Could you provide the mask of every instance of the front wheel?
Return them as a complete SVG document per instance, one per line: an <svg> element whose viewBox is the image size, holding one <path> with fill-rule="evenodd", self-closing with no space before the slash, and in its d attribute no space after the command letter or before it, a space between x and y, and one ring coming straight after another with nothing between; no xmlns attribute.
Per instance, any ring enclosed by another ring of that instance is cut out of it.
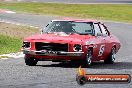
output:
<svg viewBox="0 0 132 88"><path fill-rule="evenodd" d="M27 55L24 56L26 57L24 57L26 65L31 66L35 66L37 63L38 62L35 58L27 57Z"/></svg>
<svg viewBox="0 0 132 88"><path fill-rule="evenodd" d="M110 54L109 54L108 58L104 60L104 63L107 64L112 64L116 61L115 60L116 49L117 48L113 47Z"/></svg>
<svg viewBox="0 0 132 88"><path fill-rule="evenodd" d="M86 54L85 63L83 64L87 67L90 67L92 64L92 50L89 49Z"/></svg>

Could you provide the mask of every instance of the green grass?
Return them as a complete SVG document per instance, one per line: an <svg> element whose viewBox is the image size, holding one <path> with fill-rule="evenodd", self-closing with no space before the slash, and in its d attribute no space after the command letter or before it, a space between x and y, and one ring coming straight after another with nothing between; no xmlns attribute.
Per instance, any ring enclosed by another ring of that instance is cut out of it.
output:
<svg viewBox="0 0 132 88"><path fill-rule="evenodd" d="M132 5L121 5L117 4L119 5L112 4L114 5L109 4L111 5L104 4L100 5L102 4L93 4L89 5L85 4L81 5L83 4L65 4L49 3L0 3L0 8L7 9L8 9L22 13L28 13L37 14L41 14L45 15L46 14L50 15L67 16L73 17L88 18L100 19L111 20L117 21L132 22Z"/></svg>
<svg viewBox="0 0 132 88"><path fill-rule="evenodd" d="M13 38L12 38L8 36L0 35L0 54L7 53L16 52L20 51L22 44L21 46L22 42L21 44L21 39Z"/></svg>
<svg viewBox="0 0 132 88"><path fill-rule="evenodd" d="M0 22L0 54L10 53L17 52L21 50L22 42L23 38L29 36L33 35L34 34L38 34L39 32L39 30L35 28L32 28L27 26L15 25L7 23L4 23Z"/></svg>

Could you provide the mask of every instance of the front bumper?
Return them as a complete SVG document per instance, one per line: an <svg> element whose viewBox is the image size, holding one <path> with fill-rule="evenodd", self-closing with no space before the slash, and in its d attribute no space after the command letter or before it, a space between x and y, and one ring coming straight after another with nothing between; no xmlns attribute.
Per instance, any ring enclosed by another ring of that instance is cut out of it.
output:
<svg viewBox="0 0 132 88"><path fill-rule="evenodd" d="M47 56L83 56L84 52L71 52L57 51L43 51L45 50L40 51L28 50L24 49L22 50L24 54L38 55Z"/></svg>

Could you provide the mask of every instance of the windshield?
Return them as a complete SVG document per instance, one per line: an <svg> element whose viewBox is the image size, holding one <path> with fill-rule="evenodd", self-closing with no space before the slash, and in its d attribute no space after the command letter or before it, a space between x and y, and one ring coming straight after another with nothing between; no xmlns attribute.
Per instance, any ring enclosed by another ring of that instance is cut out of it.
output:
<svg viewBox="0 0 132 88"><path fill-rule="evenodd" d="M44 31L45 33L56 32L72 33L83 34L88 34L93 35L94 34L93 27L93 23L91 22L81 22L67 21L54 21L52 22L48 25Z"/></svg>

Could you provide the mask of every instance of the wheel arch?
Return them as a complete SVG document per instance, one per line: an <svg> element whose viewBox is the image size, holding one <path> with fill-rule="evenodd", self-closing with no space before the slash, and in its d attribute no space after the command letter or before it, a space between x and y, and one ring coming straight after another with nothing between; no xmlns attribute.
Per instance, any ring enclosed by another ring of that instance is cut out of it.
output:
<svg viewBox="0 0 132 88"><path fill-rule="evenodd" d="M93 47L90 47L87 49L92 51L92 55L93 53Z"/></svg>
<svg viewBox="0 0 132 88"><path fill-rule="evenodd" d="M116 48L117 47L115 43L112 47L114 47L116 50Z"/></svg>
<svg viewBox="0 0 132 88"><path fill-rule="evenodd" d="M118 45L114 44L111 49L114 47L117 53L117 46Z"/></svg>

